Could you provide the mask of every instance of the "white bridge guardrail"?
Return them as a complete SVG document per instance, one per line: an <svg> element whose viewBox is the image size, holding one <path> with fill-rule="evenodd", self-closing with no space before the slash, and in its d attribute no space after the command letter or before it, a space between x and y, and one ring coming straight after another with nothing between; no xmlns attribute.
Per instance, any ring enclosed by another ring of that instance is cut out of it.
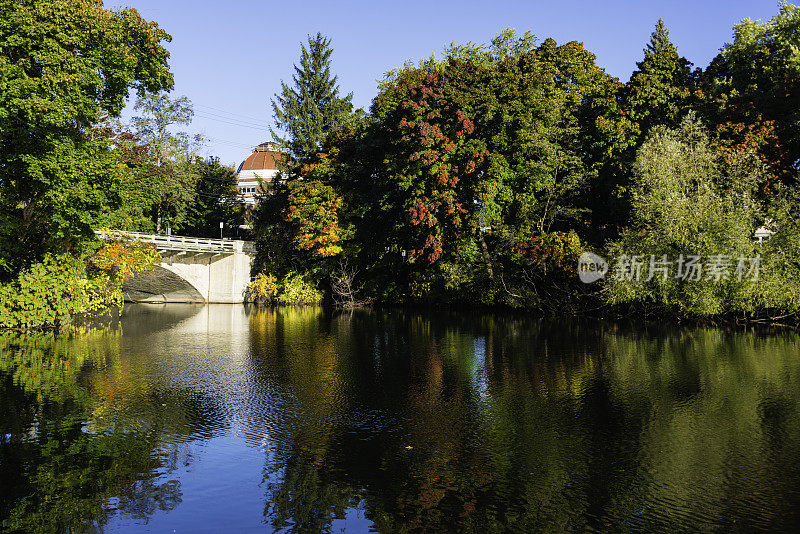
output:
<svg viewBox="0 0 800 534"><path fill-rule="evenodd" d="M116 239L138 241L156 244L157 249L193 252L208 252L232 254L236 252L251 252L253 246L252 242L219 239L199 238L171 235L162 235L123 231L109 230L96 230L95 233L102 239Z"/></svg>

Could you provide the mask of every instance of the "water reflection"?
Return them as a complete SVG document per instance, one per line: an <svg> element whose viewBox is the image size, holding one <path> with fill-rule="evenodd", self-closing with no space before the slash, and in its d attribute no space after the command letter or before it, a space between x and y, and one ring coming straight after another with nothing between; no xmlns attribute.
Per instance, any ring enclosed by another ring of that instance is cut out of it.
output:
<svg viewBox="0 0 800 534"><path fill-rule="evenodd" d="M732 531L746 530L797 531L800 527L800 365L797 335L784 332L734 332L708 328L664 329L589 322L539 321L523 317L389 311L334 314L313 308L249 310L236 306L141 306L126 307L119 330L61 340L52 336L0 335L0 516L6 529L26 531L139 530L144 523L157 530L395 531Z"/></svg>

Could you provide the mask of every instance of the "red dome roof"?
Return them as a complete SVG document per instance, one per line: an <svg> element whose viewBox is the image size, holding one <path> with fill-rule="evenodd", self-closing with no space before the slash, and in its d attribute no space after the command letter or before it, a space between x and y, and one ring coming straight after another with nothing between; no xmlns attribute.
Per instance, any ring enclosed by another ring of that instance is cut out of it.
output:
<svg viewBox="0 0 800 534"><path fill-rule="evenodd" d="M257 147L253 153L240 165L238 172L254 170L279 170L276 161L281 153L273 143L263 143Z"/></svg>

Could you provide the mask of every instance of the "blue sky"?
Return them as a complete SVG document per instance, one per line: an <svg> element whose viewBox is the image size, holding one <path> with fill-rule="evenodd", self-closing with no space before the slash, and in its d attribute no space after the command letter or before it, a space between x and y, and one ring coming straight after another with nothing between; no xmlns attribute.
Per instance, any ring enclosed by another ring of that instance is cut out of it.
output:
<svg viewBox="0 0 800 534"><path fill-rule="evenodd" d="M257 143L269 139L268 126L273 120L269 100L278 91L281 79L290 80L293 64L298 60L300 43L306 40L307 35L319 31L333 39L333 66L343 92L353 92L356 107L367 107L376 93L377 81L386 71L402 65L408 59L417 60L440 52L449 42L485 43L505 28L513 27L521 34L529 29L540 41L552 36L559 44L577 39L597 56L597 64L624 82L630 77L658 17L664 18L680 53L703 68L731 38L733 24L745 18L768 20L778 12L778 1L703 0L689 1L494 1L474 2L464 1L390 2L368 1L257 2L251 0L216 2L173 0L129 0L123 4L106 1L107 8L128 5L137 9L146 19L153 20L173 36L170 64L176 80L174 95L187 95L195 105L196 117L190 129L211 139L204 153L219 156L224 164L239 164Z"/></svg>

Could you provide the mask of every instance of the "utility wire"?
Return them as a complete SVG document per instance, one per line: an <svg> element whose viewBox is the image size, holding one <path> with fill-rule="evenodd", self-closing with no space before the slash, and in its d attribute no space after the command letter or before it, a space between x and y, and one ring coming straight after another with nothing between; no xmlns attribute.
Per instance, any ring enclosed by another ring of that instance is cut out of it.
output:
<svg viewBox="0 0 800 534"><path fill-rule="evenodd" d="M214 117L221 119L244 124L248 124L254 126L269 128L269 124L268 123L256 120L246 120L233 117L208 111L199 111L195 113L199 113L202 115Z"/></svg>
<svg viewBox="0 0 800 534"><path fill-rule="evenodd" d="M220 113L224 115L233 116L237 117L242 118L248 121L252 121L253 120L252 116L245 115L232 112L218 108L210 106L199 104L195 104L196 107L206 108L213 111ZM254 121L259 123L263 121L261 121Z"/></svg>
<svg viewBox="0 0 800 534"><path fill-rule="evenodd" d="M239 147L253 149L254 145L224 139L216 138L209 138L209 142L214 143L219 143Z"/></svg>
<svg viewBox="0 0 800 534"><path fill-rule="evenodd" d="M249 128L261 131L265 131L269 130L269 126L257 126L250 124L246 124L238 122L231 120L220 118L212 116L207 116L201 113L196 112L194 115L207 120L210 120L232 125L245 128Z"/></svg>

